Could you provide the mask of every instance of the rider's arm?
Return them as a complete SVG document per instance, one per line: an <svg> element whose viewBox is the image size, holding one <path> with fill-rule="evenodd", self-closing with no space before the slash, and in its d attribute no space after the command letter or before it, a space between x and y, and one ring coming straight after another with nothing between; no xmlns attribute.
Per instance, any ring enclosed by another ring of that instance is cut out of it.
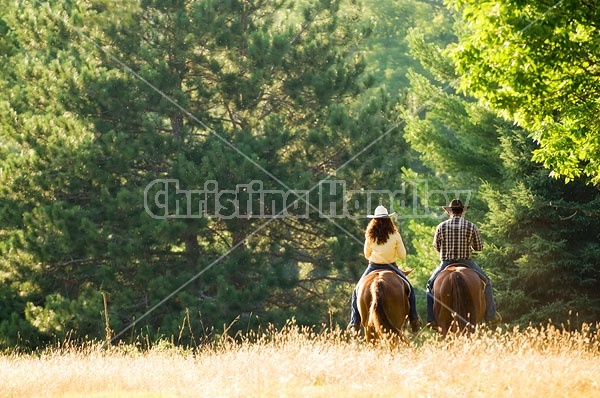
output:
<svg viewBox="0 0 600 398"><path fill-rule="evenodd" d="M365 258L369 259L371 255L372 251L372 249L370 239L366 239L364 245L364 254Z"/></svg>
<svg viewBox="0 0 600 398"><path fill-rule="evenodd" d="M483 242L480 234L476 226L473 226L473 230L472 245L472 249L475 251L481 251L483 248Z"/></svg>
<svg viewBox="0 0 600 398"><path fill-rule="evenodd" d="M441 246L441 227L439 224L438 227L436 229L433 240L433 247L434 247L436 251L440 252Z"/></svg>
<svg viewBox="0 0 600 398"><path fill-rule="evenodd" d="M396 240L395 247L395 252L396 258L403 260L407 259L406 258L406 250L402 240L401 236L397 231L394 235Z"/></svg>

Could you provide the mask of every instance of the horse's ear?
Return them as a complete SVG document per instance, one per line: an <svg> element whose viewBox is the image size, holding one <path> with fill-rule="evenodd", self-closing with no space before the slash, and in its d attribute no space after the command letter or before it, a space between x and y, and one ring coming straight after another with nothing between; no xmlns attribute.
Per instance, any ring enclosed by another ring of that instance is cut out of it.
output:
<svg viewBox="0 0 600 398"><path fill-rule="evenodd" d="M405 276L407 276L413 271L415 270L413 269L409 269L407 270L402 270L402 272L403 272Z"/></svg>

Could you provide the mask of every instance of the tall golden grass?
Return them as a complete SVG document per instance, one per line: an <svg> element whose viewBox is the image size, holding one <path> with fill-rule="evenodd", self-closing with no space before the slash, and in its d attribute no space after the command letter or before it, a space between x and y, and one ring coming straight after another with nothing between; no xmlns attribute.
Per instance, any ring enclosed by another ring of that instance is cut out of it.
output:
<svg viewBox="0 0 600 398"><path fill-rule="evenodd" d="M260 334L252 334L234 339L227 338L192 349L182 349L161 341L147 350L130 344L107 348L100 343L92 343L81 346L65 344L34 354L3 353L0 357L0 397L440 397L600 397L600 346L598 338L588 325L571 332L551 326L536 328L488 331L482 330L472 337L456 337L444 340L426 330L414 337L411 345L390 349L383 345L370 347L361 338L351 338L338 329L318 332L291 324L279 330L272 329Z"/></svg>

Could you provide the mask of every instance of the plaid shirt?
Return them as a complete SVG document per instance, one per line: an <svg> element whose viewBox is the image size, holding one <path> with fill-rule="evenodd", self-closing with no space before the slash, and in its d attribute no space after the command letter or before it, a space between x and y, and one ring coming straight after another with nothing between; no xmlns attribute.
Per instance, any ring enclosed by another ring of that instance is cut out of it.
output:
<svg viewBox="0 0 600 398"><path fill-rule="evenodd" d="M471 259L472 250L481 251L483 247L483 243L479 231L473 223L461 217L453 216L451 218L439 224L434 235L433 246L440 254L441 261L449 260Z"/></svg>

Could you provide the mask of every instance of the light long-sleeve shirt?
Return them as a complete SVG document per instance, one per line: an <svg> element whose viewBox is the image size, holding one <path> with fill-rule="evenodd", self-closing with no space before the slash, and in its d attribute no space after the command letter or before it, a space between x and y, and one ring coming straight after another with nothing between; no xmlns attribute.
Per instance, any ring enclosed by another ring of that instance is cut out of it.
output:
<svg viewBox="0 0 600 398"><path fill-rule="evenodd" d="M462 217L452 216L451 218L439 224L435 232L433 242L433 246L440 254L440 260L450 260L471 259L472 255L472 251L481 251L483 247L483 243L479 232L475 225Z"/></svg>
<svg viewBox="0 0 600 398"><path fill-rule="evenodd" d="M368 238L365 240L364 247L364 254L370 263L381 264L389 264L396 263L397 259L406 260L406 250L399 232L396 231L390 235L387 241L383 244L378 244Z"/></svg>

